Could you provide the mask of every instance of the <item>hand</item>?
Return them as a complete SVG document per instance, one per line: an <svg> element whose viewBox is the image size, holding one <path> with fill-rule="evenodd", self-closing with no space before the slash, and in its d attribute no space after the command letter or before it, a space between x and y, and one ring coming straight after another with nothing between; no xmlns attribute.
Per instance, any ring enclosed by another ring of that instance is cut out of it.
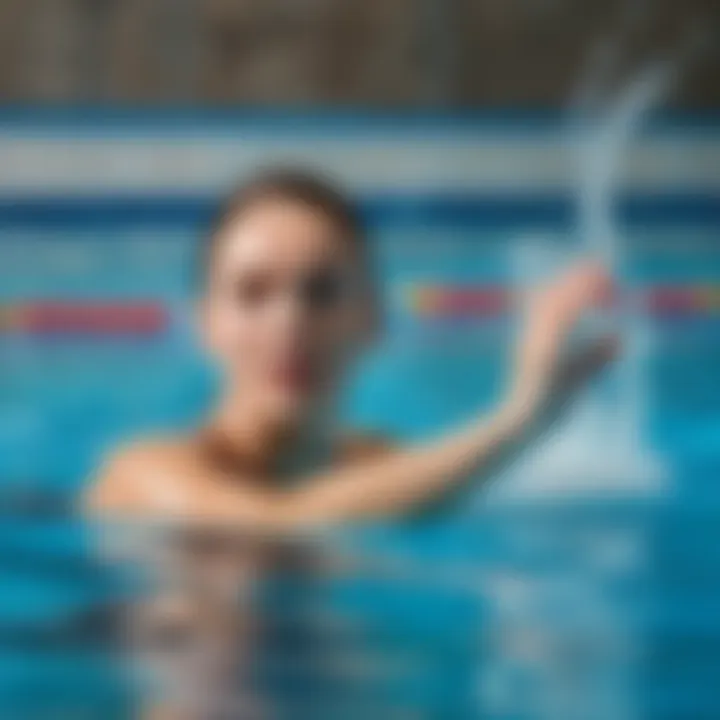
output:
<svg viewBox="0 0 720 720"><path fill-rule="evenodd" d="M612 289L612 281L606 270L597 263L585 262L575 266L532 296L526 324L518 345L514 380L511 395L511 405L525 413L536 414L549 404L563 403L613 358L618 348L617 338L613 336L596 339L568 356L566 350L569 337L581 318L603 301Z"/></svg>

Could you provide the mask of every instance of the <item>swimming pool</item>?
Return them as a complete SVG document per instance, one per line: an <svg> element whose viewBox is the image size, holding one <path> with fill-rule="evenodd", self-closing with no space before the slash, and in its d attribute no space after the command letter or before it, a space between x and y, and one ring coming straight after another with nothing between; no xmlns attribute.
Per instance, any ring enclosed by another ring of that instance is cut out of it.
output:
<svg viewBox="0 0 720 720"><path fill-rule="evenodd" d="M500 387L514 320L512 301L525 248L542 248L555 260L575 253L579 239L571 170L560 160L563 130L557 123L428 120L407 126L398 120L328 124L229 119L167 125L167 117L141 121L45 122L34 128L0 118L0 146L15 153L18 176L2 171L0 205L0 462L4 517L0 530L1 626L6 640L0 661L5 718L55 717L65 701L79 718L118 702L118 718L126 711L104 655L67 644L80 632L68 619L81 609L86 640L92 636L92 612L117 590L87 556L86 532L66 511L102 453L119 438L161 426L184 426L203 410L212 394L213 378L197 356L188 319L193 286L189 268L217 186L261 157L305 157L343 176L357 192L375 236L375 249L387 307L385 339L347 393L347 415L354 421L406 438L419 438L492 402ZM622 614L626 639L647 656L626 669L633 712L656 717L713 717L720 708L711 679L720 654L715 651L717 554L714 522L720 472L720 210L718 201L719 131L714 127L670 124L645 135L628 160L627 178L618 192L617 221L627 249L621 274L642 300L642 326L650 337L637 431L640 444L660 457L669 482L649 496L604 493L573 503L572 514L548 503L510 510L494 509L436 530L409 530L362 542L379 558L401 553L407 566L424 568L440 589L423 600L408 579L383 595L374 585L357 590L369 615L375 598L380 627L396 628L421 656L469 627L482 639L487 628L515 622L493 615L490 580L473 596L443 576L489 575L486 569L531 563L543 536L556 549L578 537L573 529L588 512L601 527L592 547L609 544L621 525L647 553L628 573L633 590ZM450 675L475 688L485 688L498 648L484 639L470 644L485 660L462 659ZM545 529L510 554L505 539L534 521ZM471 718L493 693L483 690L464 711Z"/></svg>

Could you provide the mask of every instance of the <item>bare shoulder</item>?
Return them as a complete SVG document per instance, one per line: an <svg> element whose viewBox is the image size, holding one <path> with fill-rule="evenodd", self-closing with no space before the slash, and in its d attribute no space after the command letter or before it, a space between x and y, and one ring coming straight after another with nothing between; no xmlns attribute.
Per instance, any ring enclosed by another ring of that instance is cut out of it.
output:
<svg viewBox="0 0 720 720"><path fill-rule="evenodd" d="M84 510L90 514L131 514L161 509L167 505L169 499L178 497L179 480L183 475L182 470L197 462L197 444L193 436L176 436L172 437L157 437L135 441L114 450L104 461L88 486L83 498Z"/></svg>
<svg viewBox="0 0 720 720"><path fill-rule="evenodd" d="M396 450L398 445L389 437L378 433L360 432L349 433L344 439L343 444L343 452L345 459L352 461L359 460L369 460L382 457Z"/></svg>

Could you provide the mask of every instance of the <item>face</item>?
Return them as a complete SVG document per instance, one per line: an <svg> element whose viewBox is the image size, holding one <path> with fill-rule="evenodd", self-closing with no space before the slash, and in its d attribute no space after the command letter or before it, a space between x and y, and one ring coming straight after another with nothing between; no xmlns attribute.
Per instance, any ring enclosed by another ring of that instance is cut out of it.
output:
<svg viewBox="0 0 720 720"><path fill-rule="evenodd" d="M216 239L202 310L202 326L206 345L235 391L272 420L287 423L300 422L329 399L350 362L355 358L369 334L370 324L367 284L358 253L351 240L342 237L336 225L323 214L295 201L269 199L256 203L227 226Z"/></svg>

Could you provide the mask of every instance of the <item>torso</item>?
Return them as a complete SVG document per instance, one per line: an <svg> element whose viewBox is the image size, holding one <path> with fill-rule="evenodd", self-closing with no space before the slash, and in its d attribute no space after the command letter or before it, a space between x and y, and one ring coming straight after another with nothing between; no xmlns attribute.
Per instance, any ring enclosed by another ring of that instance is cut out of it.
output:
<svg viewBox="0 0 720 720"><path fill-rule="evenodd" d="M211 516L204 527L176 525L164 537L162 552L152 552L158 581L152 597L146 598L132 610L133 644L148 667L160 676L160 692L166 706L186 708L184 716L175 710L171 718L212 720L238 717L233 705L256 706L261 717L268 699L259 688L264 684L255 673L258 657L265 657L287 630L315 646L322 644L310 627L285 627L278 637L278 616L266 611L264 594L276 580L291 574L296 581L302 577L306 591L325 564L317 548L294 546L259 538L241 527L213 527ZM184 438L167 439L139 445L119 457L90 496L92 507L106 514L146 519L150 522L172 520L201 507L211 507L207 500L217 490L203 479L222 469L233 480L227 457L208 444L207 436L201 434ZM339 445L334 453L333 463L350 462L386 451L386 443L358 436ZM241 466L236 491L251 494L256 490L250 482L245 488ZM201 699L196 708L187 713L189 702L185 694ZM172 700L177 688L184 694Z"/></svg>

